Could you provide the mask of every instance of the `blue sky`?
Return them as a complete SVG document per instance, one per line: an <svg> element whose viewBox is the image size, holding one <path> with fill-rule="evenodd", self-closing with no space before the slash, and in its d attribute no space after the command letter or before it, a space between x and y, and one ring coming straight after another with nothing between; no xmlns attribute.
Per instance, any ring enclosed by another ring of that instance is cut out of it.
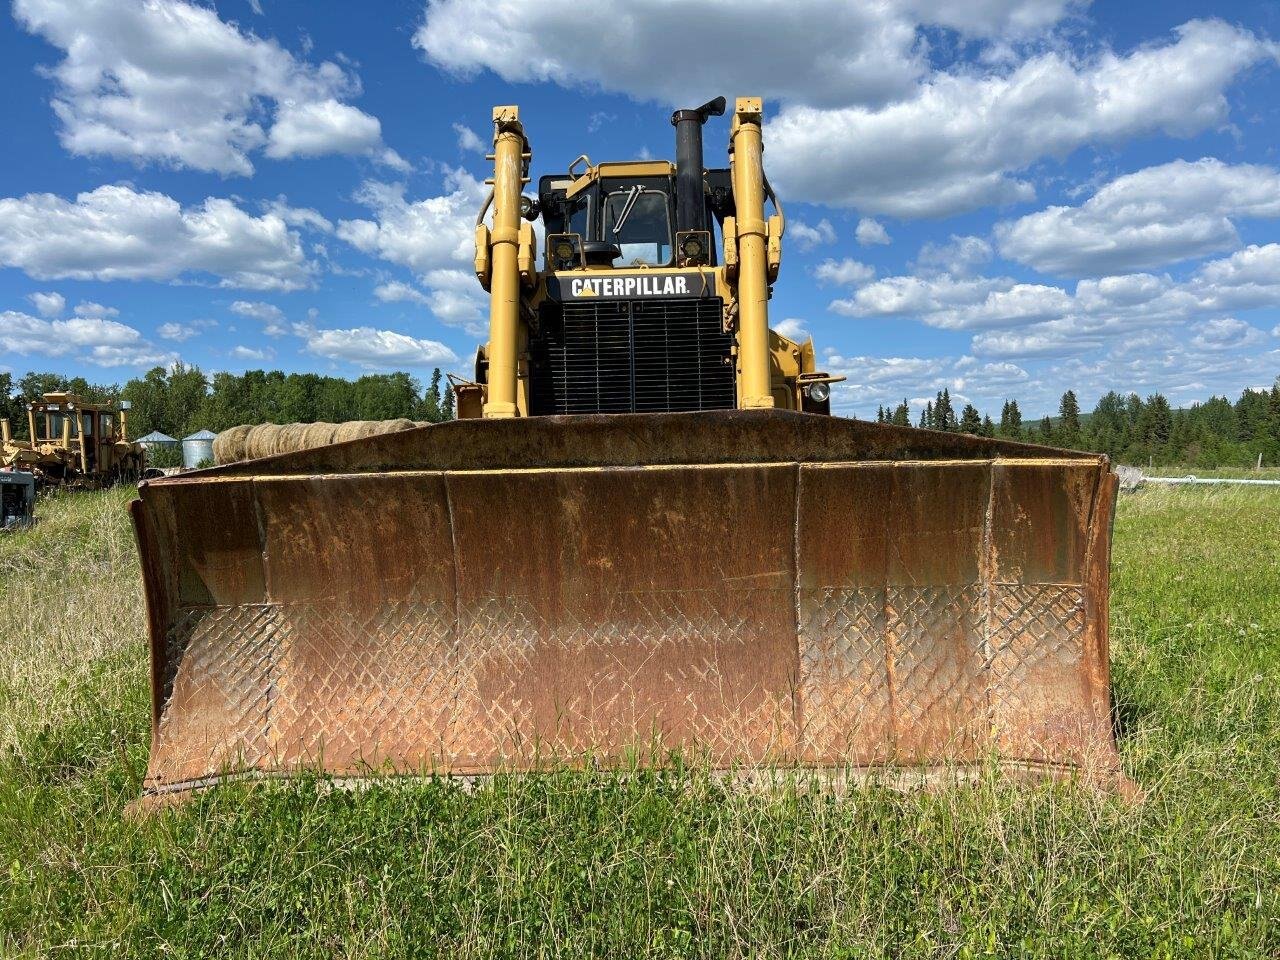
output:
<svg viewBox="0 0 1280 960"><path fill-rule="evenodd" d="M996 414L1005 396L1021 399L1027 416L1054 411L1061 390L1075 388L1088 408L1103 390L1165 391L1176 404L1273 382L1280 369L1280 4L1255 0L1236 3L888 0L868 5L839 0L606 0L565 6L530 0L387 0L360 8L334 0L224 0L215 6L163 0L13 0L0 33L7 147L0 156L0 370L53 369L111 383L179 358L209 371L273 368L341 373L406 369L423 378L436 365L465 374L483 330L485 302L468 269L492 104L518 102L534 149L534 175L561 170L582 151L596 160L672 155L671 109L722 95L766 97L766 167L786 206L789 234L771 320L790 334L811 333L828 369L849 376L833 397L840 412L873 416L877 404L928 398L941 388ZM722 165L727 123L707 126L707 162Z"/></svg>

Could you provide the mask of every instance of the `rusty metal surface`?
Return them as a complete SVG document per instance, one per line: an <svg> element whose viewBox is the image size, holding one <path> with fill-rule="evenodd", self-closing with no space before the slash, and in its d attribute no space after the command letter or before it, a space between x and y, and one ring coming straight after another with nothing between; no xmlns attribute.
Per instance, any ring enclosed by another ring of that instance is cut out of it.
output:
<svg viewBox="0 0 1280 960"><path fill-rule="evenodd" d="M200 478L289 474L357 473L416 469L481 470L591 466L739 463L791 461L804 462L971 459L1010 457L1037 459L1075 458L1098 462L1095 456L1030 444L773 409L660 414L547 416L500 421L457 420L319 448L226 465L201 472Z"/></svg>
<svg viewBox="0 0 1280 960"><path fill-rule="evenodd" d="M145 790L155 797L234 771L282 772L308 766L344 776L380 771L478 773L593 757L605 763L677 746L723 767L767 763L825 767L976 765L993 755L1012 765L1077 770L1100 782L1122 782L1109 714L1106 611L1113 476L1103 458L1013 445L949 446L944 457L884 458L905 444L900 431L845 421L825 432L803 414L700 414L669 430L670 417L606 417L575 450L573 421L544 420L535 446L548 465L527 470L494 465L536 453L506 446L513 434L502 421L472 421L467 432L430 428L144 484L133 511L144 563L153 656L154 732ZM666 431L719 440L676 447L684 461L637 467ZM461 438L484 469L462 470L440 434ZM404 462L386 472L386 445L394 443ZM351 469L336 474L315 465L323 458ZM911 430L916 452L934 435Z"/></svg>

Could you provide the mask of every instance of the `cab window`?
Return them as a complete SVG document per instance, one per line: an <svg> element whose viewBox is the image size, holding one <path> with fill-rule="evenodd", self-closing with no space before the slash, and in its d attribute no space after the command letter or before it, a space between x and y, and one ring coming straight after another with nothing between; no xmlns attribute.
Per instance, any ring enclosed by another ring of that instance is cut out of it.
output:
<svg viewBox="0 0 1280 960"><path fill-rule="evenodd" d="M588 237L589 213L589 197L584 195L574 200L568 208L563 232L577 234L584 239Z"/></svg>
<svg viewBox="0 0 1280 960"><path fill-rule="evenodd" d="M603 214L603 240L616 244L622 252L621 263L627 265L663 266L670 263L672 238L667 194L657 190L647 190L637 185L630 188L609 193L605 199Z"/></svg>

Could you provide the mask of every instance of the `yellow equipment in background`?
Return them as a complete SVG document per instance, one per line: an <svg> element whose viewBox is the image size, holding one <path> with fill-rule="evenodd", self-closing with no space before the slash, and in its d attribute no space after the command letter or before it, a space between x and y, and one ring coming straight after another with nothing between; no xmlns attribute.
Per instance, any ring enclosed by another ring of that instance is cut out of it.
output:
<svg viewBox="0 0 1280 960"><path fill-rule="evenodd" d="M676 160L594 164L584 156L525 195L532 152L515 106L494 109L494 188L476 224L476 276L490 295L490 336L457 396L460 420L313 446L302 428L275 455L143 484L132 510L142 557L150 623L154 728L144 803L153 804L231 775L275 775L311 768L346 777L382 772L478 774L578 763L662 762L675 749L726 769L778 764L859 773L889 765L929 774L970 771L994 760L1006 769L1123 785L1110 714L1107 645L1108 557L1116 480L1104 456L830 417L830 375L816 369L812 342L798 344L768 329L768 299L780 266L784 219L762 170L760 99L740 97L731 116L728 168L704 167L701 132L725 100L675 112ZM541 219L547 242L540 256L532 223Z"/></svg>
<svg viewBox="0 0 1280 960"><path fill-rule="evenodd" d="M144 458L143 446L129 440L127 428L128 403L93 403L66 392L50 392L27 406L28 440L16 439L8 419L0 420L0 467L32 472L41 486L97 487L136 480L141 476Z"/></svg>

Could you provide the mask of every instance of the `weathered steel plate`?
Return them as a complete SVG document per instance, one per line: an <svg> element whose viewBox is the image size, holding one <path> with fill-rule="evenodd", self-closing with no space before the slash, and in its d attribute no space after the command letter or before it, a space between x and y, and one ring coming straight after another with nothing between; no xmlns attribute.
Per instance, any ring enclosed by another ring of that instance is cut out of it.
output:
<svg viewBox="0 0 1280 960"><path fill-rule="evenodd" d="M522 435L499 420L431 427L143 484L133 511L142 556L151 628L154 732L145 792L154 799L229 775L317 769L348 777L380 772L481 774L553 763L658 758L671 748L694 752L719 767L765 764L863 768L889 763L931 768L1001 762L1121 784L1108 702L1107 576L1114 479L1104 458L811 416L740 413L529 420Z"/></svg>

